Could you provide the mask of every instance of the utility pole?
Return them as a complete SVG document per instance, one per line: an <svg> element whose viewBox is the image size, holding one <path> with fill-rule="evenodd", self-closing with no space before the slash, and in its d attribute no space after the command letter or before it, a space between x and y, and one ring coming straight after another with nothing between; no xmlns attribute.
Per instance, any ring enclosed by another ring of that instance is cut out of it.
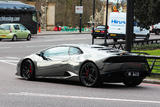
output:
<svg viewBox="0 0 160 107"><path fill-rule="evenodd" d="M107 0L106 1L106 20L105 31L105 35L104 44L107 45L107 38L108 34L107 36L108 32L108 5L109 1Z"/></svg>
<svg viewBox="0 0 160 107"><path fill-rule="evenodd" d="M94 31L95 33L94 29L95 17L95 0L93 0L93 13L92 26L92 44L94 44Z"/></svg>
<svg viewBox="0 0 160 107"><path fill-rule="evenodd" d="M80 20L79 31L81 34L82 28L82 14L80 14ZM80 6L82 6L82 0L80 0Z"/></svg>
<svg viewBox="0 0 160 107"><path fill-rule="evenodd" d="M126 51L132 52L131 51L133 39L133 30L134 16L134 0L127 0L127 17L126 32Z"/></svg>

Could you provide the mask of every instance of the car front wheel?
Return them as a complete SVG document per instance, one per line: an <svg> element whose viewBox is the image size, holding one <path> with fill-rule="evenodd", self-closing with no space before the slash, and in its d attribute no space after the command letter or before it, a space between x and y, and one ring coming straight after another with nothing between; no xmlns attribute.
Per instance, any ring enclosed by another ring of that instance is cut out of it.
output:
<svg viewBox="0 0 160 107"><path fill-rule="evenodd" d="M158 36L160 31L159 30L156 30L155 32L156 36L157 34Z"/></svg>
<svg viewBox="0 0 160 107"><path fill-rule="evenodd" d="M17 36L15 34L12 39L12 41L16 41L17 40Z"/></svg>
<svg viewBox="0 0 160 107"><path fill-rule="evenodd" d="M34 72L35 74L34 66L33 62L31 60L27 59L28 60L24 60L22 63L21 70L21 75L24 79L29 80L33 80L35 77Z"/></svg>
<svg viewBox="0 0 160 107"><path fill-rule="evenodd" d="M81 82L84 86L91 87L100 85L100 81L101 83L100 79L99 72L95 64L91 62L86 62L88 63L83 64L81 68L79 77Z"/></svg>
<svg viewBox="0 0 160 107"><path fill-rule="evenodd" d="M31 37L30 33L27 37L28 42L30 39L31 41Z"/></svg>

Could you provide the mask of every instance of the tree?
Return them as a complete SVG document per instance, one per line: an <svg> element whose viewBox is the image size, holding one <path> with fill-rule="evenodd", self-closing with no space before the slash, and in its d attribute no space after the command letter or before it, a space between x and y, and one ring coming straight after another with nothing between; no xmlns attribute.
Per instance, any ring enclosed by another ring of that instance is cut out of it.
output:
<svg viewBox="0 0 160 107"><path fill-rule="evenodd" d="M134 10L135 14L135 20L138 22L139 26L146 28L150 29L149 28L149 26L153 25L160 22L160 8L159 10L160 4L160 0L135 0L134 6L135 6Z"/></svg>

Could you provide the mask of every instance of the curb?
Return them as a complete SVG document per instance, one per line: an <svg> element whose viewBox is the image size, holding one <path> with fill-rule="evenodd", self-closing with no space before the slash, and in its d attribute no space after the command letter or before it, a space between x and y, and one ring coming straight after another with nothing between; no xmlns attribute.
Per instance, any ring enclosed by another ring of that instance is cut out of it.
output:
<svg viewBox="0 0 160 107"><path fill-rule="evenodd" d="M144 79L143 82L146 83L159 84L160 84L160 80L156 79Z"/></svg>
<svg viewBox="0 0 160 107"><path fill-rule="evenodd" d="M36 36L40 36L49 35L67 35L80 34L91 34L91 32L80 32L82 33L78 32L45 32L43 33L42 31L41 33L37 33Z"/></svg>
<svg viewBox="0 0 160 107"><path fill-rule="evenodd" d="M150 74L149 78L144 79L143 82L146 83L159 84L160 84L160 74L158 73L151 73L151 76Z"/></svg>

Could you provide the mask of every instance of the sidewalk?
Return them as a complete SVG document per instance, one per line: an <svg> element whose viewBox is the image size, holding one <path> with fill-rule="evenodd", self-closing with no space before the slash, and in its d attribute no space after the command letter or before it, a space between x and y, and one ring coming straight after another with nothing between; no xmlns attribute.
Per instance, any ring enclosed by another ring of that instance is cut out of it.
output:
<svg viewBox="0 0 160 107"><path fill-rule="evenodd" d="M156 84L160 84L160 79L154 78L156 79L152 78L148 78L148 77L142 81L145 83L149 83Z"/></svg>
<svg viewBox="0 0 160 107"><path fill-rule="evenodd" d="M42 31L37 33L38 36L49 35L65 35L78 34L91 34L91 32L82 32L80 33L79 31L75 32L71 32L67 31L69 32L63 31Z"/></svg>
<svg viewBox="0 0 160 107"><path fill-rule="evenodd" d="M148 77L145 79L144 80L145 83L151 83L156 84L160 84L160 74L152 73L150 77Z"/></svg>

